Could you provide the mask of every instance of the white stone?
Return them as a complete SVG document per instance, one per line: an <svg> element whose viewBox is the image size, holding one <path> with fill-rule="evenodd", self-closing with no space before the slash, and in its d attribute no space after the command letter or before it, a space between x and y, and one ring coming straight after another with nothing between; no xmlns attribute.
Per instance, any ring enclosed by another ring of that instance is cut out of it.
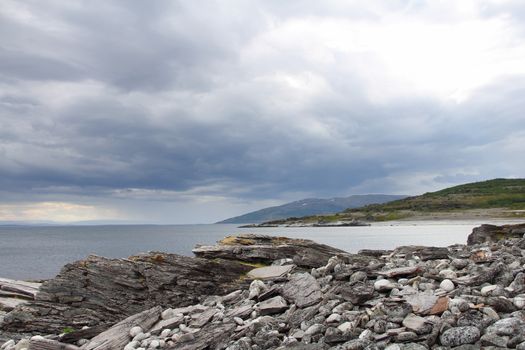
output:
<svg viewBox="0 0 525 350"><path fill-rule="evenodd" d="M344 333L350 332L350 331L354 329L354 323L352 322L345 322L343 323L337 327L338 329Z"/></svg>
<svg viewBox="0 0 525 350"><path fill-rule="evenodd" d="M257 297L263 292L267 290L267 288L265 284L260 280L255 280L251 282L249 289L249 299L253 299Z"/></svg>
<svg viewBox="0 0 525 350"><path fill-rule="evenodd" d="M136 342L131 342L127 344L124 348L124 350L135 350L138 345L138 343Z"/></svg>
<svg viewBox="0 0 525 350"><path fill-rule="evenodd" d="M138 334L143 333L143 329L139 326L135 326L130 329L129 334L131 337L132 338L136 337Z"/></svg>
<svg viewBox="0 0 525 350"><path fill-rule="evenodd" d="M440 284L440 288L447 292L450 292L454 290L455 288L455 286L453 282L449 279L444 279Z"/></svg>
<svg viewBox="0 0 525 350"><path fill-rule="evenodd" d="M165 338L169 336L171 332L171 329L168 328L163 330L162 331L160 335L160 337Z"/></svg>
<svg viewBox="0 0 525 350"><path fill-rule="evenodd" d="M525 306L525 297L521 296L515 296L513 300L514 305L519 309L523 309Z"/></svg>
<svg viewBox="0 0 525 350"><path fill-rule="evenodd" d="M152 340L149 345L150 348L155 349L159 348L160 346L160 342L157 340Z"/></svg>
<svg viewBox="0 0 525 350"><path fill-rule="evenodd" d="M483 296L487 296L493 291L496 289L497 289L497 285L488 285L490 286L486 286L480 289L482 290L480 291Z"/></svg>
<svg viewBox="0 0 525 350"><path fill-rule="evenodd" d="M42 336L40 335L36 335L30 338L32 340L41 340L46 339Z"/></svg>
<svg viewBox="0 0 525 350"><path fill-rule="evenodd" d="M396 287L396 284L395 284L391 282L387 279L383 279L376 281L374 284L374 289L377 291L389 291Z"/></svg>
<svg viewBox="0 0 525 350"><path fill-rule="evenodd" d="M29 340L27 339L21 339L17 344L14 349L16 350L20 350L27 349L29 346Z"/></svg>

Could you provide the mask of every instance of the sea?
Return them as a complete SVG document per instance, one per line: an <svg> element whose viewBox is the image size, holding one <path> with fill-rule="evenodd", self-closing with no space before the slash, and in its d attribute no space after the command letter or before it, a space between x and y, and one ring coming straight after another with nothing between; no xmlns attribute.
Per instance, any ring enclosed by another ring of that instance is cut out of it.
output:
<svg viewBox="0 0 525 350"><path fill-rule="evenodd" d="M114 258L124 258L142 252L159 251L192 256L192 250L197 244L210 245L226 236L244 233L251 233L309 239L354 253L362 249L390 249L403 245L446 246L459 243L464 244L473 228L488 221L434 221L404 222L375 223L370 226L354 227L284 227L262 228L240 228L236 225L230 224L176 225L113 225L91 226L0 226L0 277L24 280L42 280L54 277L65 264L83 259L92 254ZM496 224L507 223L504 221L490 221Z"/></svg>

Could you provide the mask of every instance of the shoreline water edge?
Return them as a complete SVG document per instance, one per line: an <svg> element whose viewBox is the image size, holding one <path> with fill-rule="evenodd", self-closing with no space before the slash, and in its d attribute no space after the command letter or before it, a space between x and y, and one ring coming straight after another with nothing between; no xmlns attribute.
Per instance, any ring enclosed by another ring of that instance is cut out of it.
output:
<svg viewBox="0 0 525 350"><path fill-rule="evenodd" d="M195 258L160 252L150 252L123 259L112 259L96 256L65 265L56 277L41 284L0 279L0 345L1 350L64 349L226 349L230 350L265 349L432 349L525 348L525 224L499 226L483 225L474 229L467 242L446 247L402 246L392 250L362 250L354 254L309 240L248 234L227 237L214 246L198 246L193 250Z"/></svg>

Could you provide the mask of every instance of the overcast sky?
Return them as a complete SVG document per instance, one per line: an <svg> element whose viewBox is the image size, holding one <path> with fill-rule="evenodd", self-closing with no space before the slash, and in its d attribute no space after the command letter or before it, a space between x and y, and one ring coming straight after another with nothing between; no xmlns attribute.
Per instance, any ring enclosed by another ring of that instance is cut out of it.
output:
<svg viewBox="0 0 525 350"><path fill-rule="evenodd" d="M137 222L178 223L211 222L267 206L307 197L326 197L368 193L417 194L462 183L499 177L525 177L525 1L481 0L406 1L292 0L151 1L1 0L0 11L0 220L131 220Z"/></svg>

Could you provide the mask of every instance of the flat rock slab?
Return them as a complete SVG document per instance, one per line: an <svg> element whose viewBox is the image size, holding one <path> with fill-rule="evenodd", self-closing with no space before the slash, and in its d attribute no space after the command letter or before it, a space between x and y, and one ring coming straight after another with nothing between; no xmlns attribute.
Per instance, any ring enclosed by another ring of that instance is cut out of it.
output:
<svg viewBox="0 0 525 350"><path fill-rule="evenodd" d="M261 315L266 315L278 313L282 312L287 309L288 306L286 301L283 297L279 296L276 296L276 297L269 299L259 303L258 306Z"/></svg>
<svg viewBox="0 0 525 350"><path fill-rule="evenodd" d="M249 271L247 275L252 278L257 279L268 279L275 278L283 276L292 271L295 265L287 265L283 266L270 266L258 268Z"/></svg>
<svg viewBox="0 0 525 350"><path fill-rule="evenodd" d="M41 283L28 282L8 279L0 278L0 290L10 292L12 292L23 295L31 299L35 299L37 293L41 285Z"/></svg>
<svg viewBox="0 0 525 350"><path fill-rule="evenodd" d="M406 301L412 306L413 312L417 314L428 315L435 315L443 313L448 308L449 298L447 297L439 297L434 295L430 295L421 293L410 295L405 296Z"/></svg>
<svg viewBox="0 0 525 350"><path fill-rule="evenodd" d="M12 310L19 305L27 303L27 300L21 299L0 297L0 310L5 311L10 311Z"/></svg>
<svg viewBox="0 0 525 350"><path fill-rule="evenodd" d="M417 266L412 266L410 267L404 267L396 268L384 271L377 271L376 273L383 276L390 277L388 278L403 276L412 276L417 274L421 272L421 268Z"/></svg>
<svg viewBox="0 0 525 350"><path fill-rule="evenodd" d="M308 273L298 273L292 275L287 283L281 288L281 293L284 297L297 305L297 307L301 308L313 305L321 301L323 295L321 291L321 288L316 279Z"/></svg>

